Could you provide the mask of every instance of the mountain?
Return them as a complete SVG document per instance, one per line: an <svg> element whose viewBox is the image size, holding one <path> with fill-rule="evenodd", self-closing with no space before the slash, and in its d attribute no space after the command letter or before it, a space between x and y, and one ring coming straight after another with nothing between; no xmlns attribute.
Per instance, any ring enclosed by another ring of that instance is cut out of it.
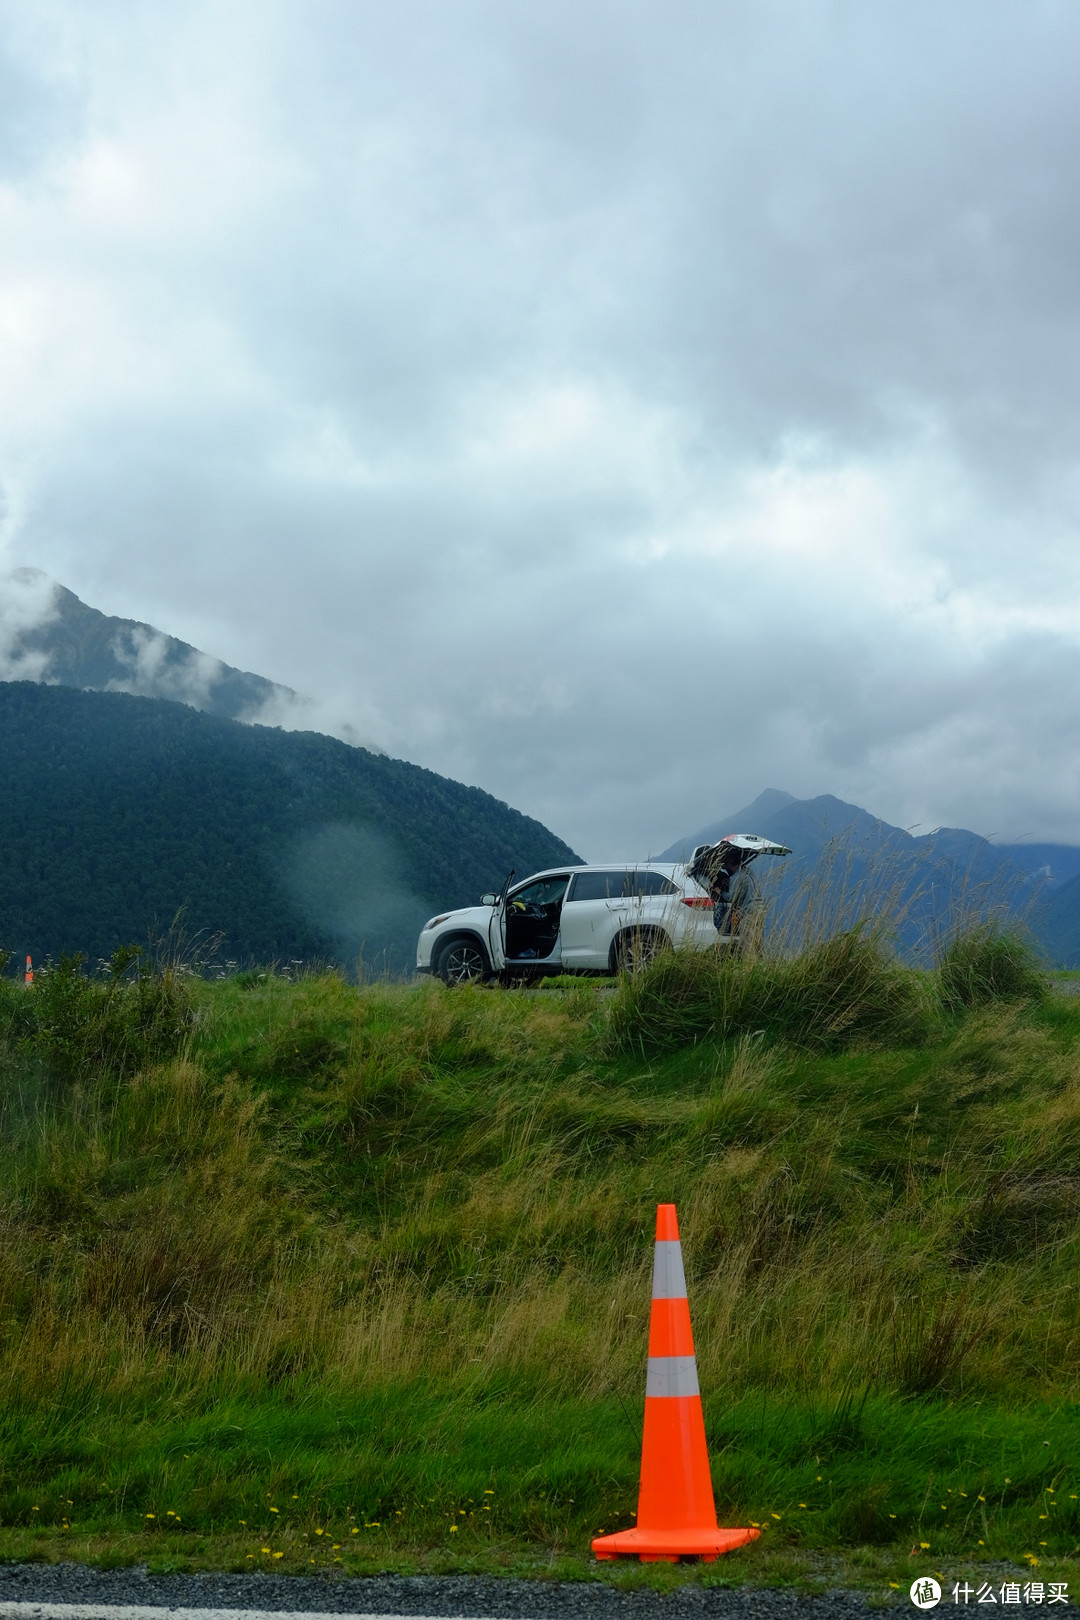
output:
<svg viewBox="0 0 1080 1620"><path fill-rule="evenodd" d="M474 901L486 889L500 886L511 866L523 872L581 859L549 830L478 789L317 733L284 731L217 717L174 702L27 682L7 682L0 692L0 941L23 956L81 951L95 961L125 943L165 935L181 907L186 936L223 934L221 955L243 963L319 958L354 967L358 955L395 970L411 965L419 928L430 912Z"/></svg>
<svg viewBox="0 0 1080 1620"><path fill-rule="evenodd" d="M698 845L717 842L727 833L738 831L759 831L768 819L788 806L796 803L794 796L780 790L770 788L765 790L750 804L677 840L654 859L658 861L686 861Z"/></svg>
<svg viewBox="0 0 1080 1620"><path fill-rule="evenodd" d="M748 806L675 841L658 859L682 860L696 844L714 841L729 831L756 832L791 847L792 857L767 870L774 912L793 914L811 904L851 916L885 906L900 918L898 937L909 948L926 944L963 914L1005 910L1027 924L1053 961L1068 965L1080 961L1080 848L1068 845L1030 844L999 845L965 829L943 828L919 837L882 821L862 808L826 794L806 801L770 788Z"/></svg>
<svg viewBox="0 0 1080 1620"><path fill-rule="evenodd" d="M1073 877L1050 894L1038 916L1036 926L1051 959L1063 966L1071 968L1080 968L1080 875Z"/></svg>
<svg viewBox="0 0 1080 1620"><path fill-rule="evenodd" d="M1080 847L1068 845L1033 843L992 846L1005 853L1014 864L1042 881L1048 891L1055 891L1080 874Z"/></svg>
<svg viewBox="0 0 1080 1620"><path fill-rule="evenodd" d="M0 679L28 679L83 689L169 699L223 718L298 728L311 717L304 712L313 706L290 688L232 666L148 624L102 613L37 569L22 568L0 578ZM373 747L345 726L334 726L334 732L348 741Z"/></svg>

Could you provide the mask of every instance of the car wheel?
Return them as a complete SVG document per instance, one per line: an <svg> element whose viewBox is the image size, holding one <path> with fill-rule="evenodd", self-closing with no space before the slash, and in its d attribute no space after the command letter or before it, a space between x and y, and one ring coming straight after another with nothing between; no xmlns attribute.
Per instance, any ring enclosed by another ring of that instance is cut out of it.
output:
<svg viewBox="0 0 1080 1620"><path fill-rule="evenodd" d="M457 939L449 942L439 951L435 964L435 973L449 986L483 982L491 976L490 961L482 945L474 939Z"/></svg>
<svg viewBox="0 0 1080 1620"><path fill-rule="evenodd" d="M615 972L632 973L639 971L670 945L667 936L659 929L640 928L627 931L617 937L612 946L612 964Z"/></svg>

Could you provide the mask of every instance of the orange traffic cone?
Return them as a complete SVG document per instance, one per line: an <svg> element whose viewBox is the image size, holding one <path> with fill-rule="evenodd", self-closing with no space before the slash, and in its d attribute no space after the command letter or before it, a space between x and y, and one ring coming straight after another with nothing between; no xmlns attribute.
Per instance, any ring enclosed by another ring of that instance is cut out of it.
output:
<svg viewBox="0 0 1080 1620"><path fill-rule="evenodd" d="M25 984L32 984L34 979L31 956L27 955L26 959L25 976Z"/></svg>
<svg viewBox="0 0 1080 1620"><path fill-rule="evenodd" d="M598 1560L614 1559L621 1554L638 1556L643 1562L677 1562L680 1556L697 1556L708 1562L760 1536L755 1528L718 1528L716 1516L675 1206L658 1205L641 1471L637 1523L633 1529L593 1539L592 1548Z"/></svg>

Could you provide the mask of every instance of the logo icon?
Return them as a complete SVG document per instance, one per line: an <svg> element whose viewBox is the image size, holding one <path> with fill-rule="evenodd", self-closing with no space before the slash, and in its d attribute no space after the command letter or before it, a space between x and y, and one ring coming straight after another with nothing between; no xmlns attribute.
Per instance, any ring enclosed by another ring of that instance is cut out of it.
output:
<svg viewBox="0 0 1080 1620"><path fill-rule="evenodd" d="M910 1595L912 1603L920 1609L930 1609L937 1605L941 1598L941 1588L937 1580L931 1577L919 1577L912 1584L910 1588Z"/></svg>

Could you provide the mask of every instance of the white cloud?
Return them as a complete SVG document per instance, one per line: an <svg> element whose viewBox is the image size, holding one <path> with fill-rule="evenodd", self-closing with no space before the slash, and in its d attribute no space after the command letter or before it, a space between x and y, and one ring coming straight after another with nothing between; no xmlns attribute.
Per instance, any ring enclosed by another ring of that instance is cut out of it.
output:
<svg viewBox="0 0 1080 1620"><path fill-rule="evenodd" d="M106 682L105 690L159 697L201 708L208 706L212 688L224 672L222 662L194 648L180 658L170 658L170 645L167 636L146 626L137 624L118 633L113 639L112 650L125 673Z"/></svg>
<svg viewBox="0 0 1080 1620"><path fill-rule="evenodd" d="M21 567L0 576L0 680L41 680L46 672L47 654L25 647L23 639L28 631L47 623L55 614L56 588L40 571Z"/></svg>

